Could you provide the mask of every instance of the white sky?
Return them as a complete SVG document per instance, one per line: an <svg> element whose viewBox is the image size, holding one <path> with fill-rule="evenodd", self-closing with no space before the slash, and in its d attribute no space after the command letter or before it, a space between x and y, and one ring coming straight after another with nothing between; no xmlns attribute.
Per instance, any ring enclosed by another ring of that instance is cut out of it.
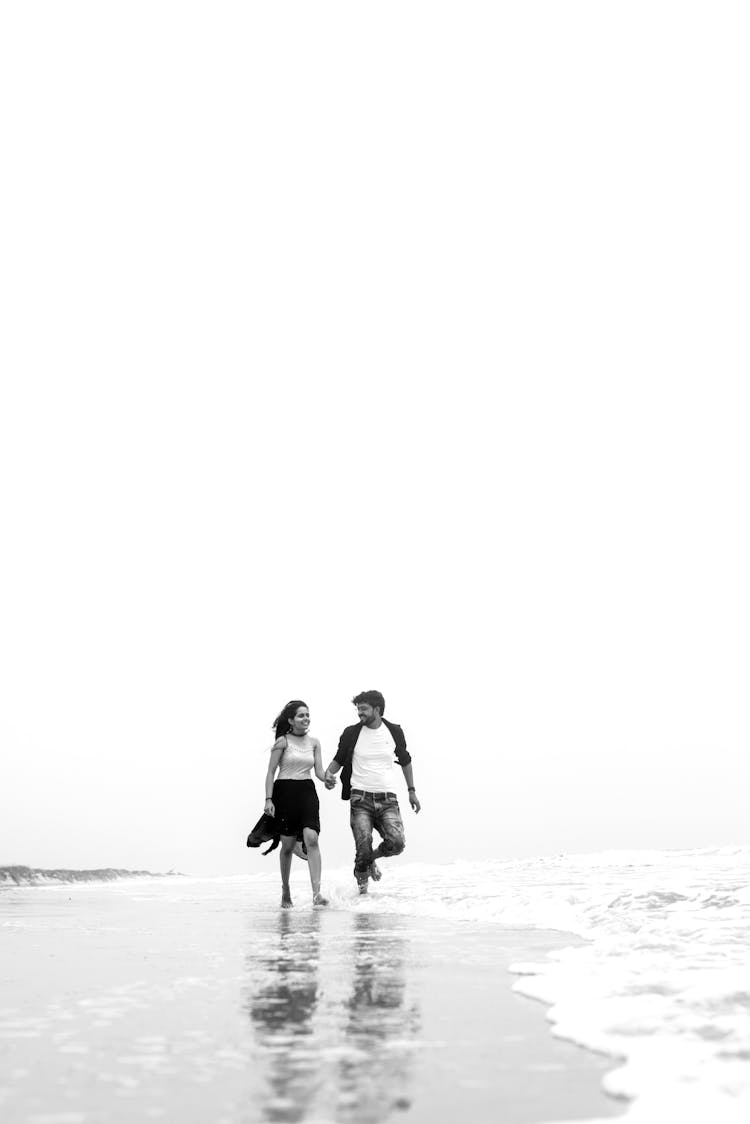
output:
<svg viewBox="0 0 750 1124"><path fill-rule="evenodd" d="M243 840L260 813L271 719L289 697L305 698L328 762L357 691L376 686L407 733L423 813L406 815L409 857L419 860L748 842L750 616L748 496L749 16L744 3L167 4L4 4L0 13L2 392L1 404L0 864L140 867L206 873L271 869ZM349 861L348 806L322 792L324 863Z"/></svg>

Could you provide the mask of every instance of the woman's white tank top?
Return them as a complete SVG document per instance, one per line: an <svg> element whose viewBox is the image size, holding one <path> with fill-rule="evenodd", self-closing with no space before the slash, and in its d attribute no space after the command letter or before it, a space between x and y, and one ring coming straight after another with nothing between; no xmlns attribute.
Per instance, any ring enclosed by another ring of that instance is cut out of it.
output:
<svg viewBox="0 0 750 1124"><path fill-rule="evenodd" d="M314 750L311 741L304 745L296 744L292 737L286 736L286 747L283 752L277 779L282 780L300 780L311 779L310 775L314 764Z"/></svg>

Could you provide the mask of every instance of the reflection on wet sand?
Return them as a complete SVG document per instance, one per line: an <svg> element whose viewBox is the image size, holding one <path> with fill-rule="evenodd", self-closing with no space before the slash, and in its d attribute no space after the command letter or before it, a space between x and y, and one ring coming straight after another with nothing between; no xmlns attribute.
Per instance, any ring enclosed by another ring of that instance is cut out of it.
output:
<svg viewBox="0 0 750 1124"><path fill-rule="evenodd" d="M353 917L353 973L351 994L347 1001L346 1040L350 1050L340 1061L337 1121L355 1119L366 1124L375 1124L386 1119L395 1111L407 1109L411 1103L410 1084L411 1044L419 1029L419 1016L416 1004L406 1005L406 957L408 950L406 939L394 926L394 920L364 913Z"/></svg>
<svg viewBox="0 0 750 1124"><path fill-rule="evenodd" d="M409 943L398 919L355 913L336 932L326 927L322 939L320 913L281 912L272 930L259 939L257 931L246 961L250 992L245 1005L254 1026L257 1050L252 1064L261 1069L264 1091L261 1104L248 1106L249 1119L296 1124L307 1119L332 1119L343 1124L380 1124L411 1105L412 1047L420 1027L416 1003L407 1001Z"/></svg>
<svg viewBox="0 0 750 1124"><path fill-rule="evenodd" d="M312 1021L318 998L319 914L297 914L281 911L278 922L278 940L272 940L270 947L252 958L252 974L261 973L261 985L248 1001L248 1013L259 1032L259 1038L268 1054L267 1076L268 1094L262 1109L261 1118L273 1122L295 1122L304 1120L316 1097L321 1078L320 1067L320 1047L314 1042Z"/></svg>

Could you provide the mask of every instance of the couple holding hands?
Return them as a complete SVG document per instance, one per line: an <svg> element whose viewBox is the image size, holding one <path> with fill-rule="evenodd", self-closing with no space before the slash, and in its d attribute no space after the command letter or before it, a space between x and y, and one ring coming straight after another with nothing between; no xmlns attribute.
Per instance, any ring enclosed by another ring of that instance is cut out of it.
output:
<svg viewBox="0 0 750 1124"><path fill-rule="evenodd" d="M385 700L379 691L364 691L353 698L359 722L343 730L335 756L324 772L319 740L309 735L310 715L308 706L301 700L291 700L274 721L275 739L266 776L264 817L273 817L275 827L265 838L281 839L280 863L282 886L282 909L293 906L288 882L294 853L307 858L315 906L328 905L320 890L322 864L318 838L320 830L319 802L311 771L331 790L336 786L335 774L342 770L342 799L350 801L350 823L355 845L354 875L361 895L367 893L369 879L379 880L381 876L375 859L400 854L405 847L404 828L395 791L395 764L401 765L408 788L409 803L417 813L421 807L414 786L411 760L402 728L384 718ZM373 851L372 843L373 828L383 839Z"/></svg>

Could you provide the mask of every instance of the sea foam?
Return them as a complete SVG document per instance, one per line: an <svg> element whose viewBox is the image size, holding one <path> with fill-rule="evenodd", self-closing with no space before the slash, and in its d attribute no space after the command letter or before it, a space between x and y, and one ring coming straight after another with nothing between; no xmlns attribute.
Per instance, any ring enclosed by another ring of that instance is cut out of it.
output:
<svg viewBox="0 0 750 1124"><path fill-rule="evenodd" d="M542 963L517 963L510 969L519 977L514 989L550 1004L549 1018L557 1035L619 1059L621 1063L606 1076L604 1084L609 1093L633 1099L626 1118L639 1122L691 1121L702 1124L750 1120L750 973L747 960L750 941L750 847L667 852L613 852L596 855L564 855L536 859L390 867L386 895L370 898L366 908L519 927L548 928L575 933L586 942L552 954Z"/></svg>
<svg viewBox="0 0 750 1124"><path fill-rule="evenodd" d="M448 864L411 864L400 858L383 864L384 877L364 899L357 895L350 869L324 871L324 887L333 909L402 915L475 925L558 930L581 938L540 962L512 964L516 991L546 1002L554 1034L618 1059L603 1081L608 1092L630 1099L625 1119L636 1124L736 1124L750 1120L750 972L747 965L750 936L750 846L686 851L622 852ZM250 890L256 907L274 909L278 903L278 873L275 863L241 877L156 879L112 883L107 891L132 897L195 897L195 908L227 908L226 902L244 899ZM308 896L306 874L298 864L294 874ZM43 893L68 892L69 887L49 885ZM16 923L29 927L31 919L21 916Z"/></svg>

